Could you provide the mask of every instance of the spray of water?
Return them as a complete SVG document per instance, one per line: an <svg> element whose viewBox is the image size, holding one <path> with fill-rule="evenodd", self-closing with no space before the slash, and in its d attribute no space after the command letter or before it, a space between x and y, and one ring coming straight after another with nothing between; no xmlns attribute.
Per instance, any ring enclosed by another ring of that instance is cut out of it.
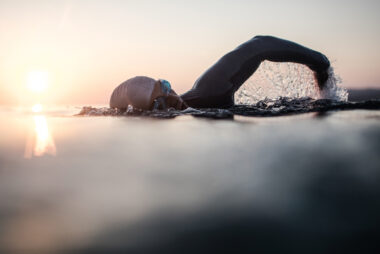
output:
<svg viewBox="0 0 380 254"><path fill-rule="evenodd" d="M294 99L308 97L316 99L330 99L338 101L347 101L348 97L348 91L338 85L341 83L340 77L335 74L331 66L328 71L329 76L324 89L320 91L312 71L304 65L293 63L277 63L268 61L264 61L252 77L245 82L235 94L235 104L253 105L262 100L271 99L275 100L281 97L286 97Z"/></svg>

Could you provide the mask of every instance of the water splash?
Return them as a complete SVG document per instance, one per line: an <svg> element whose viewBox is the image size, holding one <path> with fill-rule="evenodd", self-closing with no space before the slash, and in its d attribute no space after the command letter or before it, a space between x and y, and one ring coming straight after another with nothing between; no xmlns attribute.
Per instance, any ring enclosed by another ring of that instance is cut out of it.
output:
<svg viewBox="0 0 380 254"><path fill-rule="evenodd" d="M342 79L338 76L334 72L333 66L328 69L328 74L329 78L326 82L325 86L320 93L321 98L328 99L330 99L338 101L348 101L348 90L338 85L342 83Z"/></svg>
<svg viewBox="0 0 380 254"><path fill-rule="evenodd" d="M267 61L264 61L252 77L245 82L235 94L235 104L253 105L263 100L270 99L275 100L282 97L293 98L302 98L307 97L317 99L330 99L338 101L347 101L348 97L348 91L338 85L341 83L341 78L335 74L331 66L328 71L329 77L324 90L320 91L312 71L304 65L295 63L279 63Z"/></svg>

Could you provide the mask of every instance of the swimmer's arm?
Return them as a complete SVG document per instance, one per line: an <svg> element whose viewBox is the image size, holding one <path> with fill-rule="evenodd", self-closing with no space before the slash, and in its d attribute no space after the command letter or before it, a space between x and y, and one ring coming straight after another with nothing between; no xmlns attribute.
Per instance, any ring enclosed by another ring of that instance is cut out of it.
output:
<svg viewBox="0 0 380 254"><path fill-rule="evenodd" d="M260 60L267 60L277 62L293 62L303 64L309 67L314 73L319 86L322 89L324 85L328 78L328 70L330 66L330 63L328 59L325 55L321 53L308 48L294 42L270 36L257 36L254 38L258 40L262 43L264 43L267 50L261 55L262 59Z"/></svg>

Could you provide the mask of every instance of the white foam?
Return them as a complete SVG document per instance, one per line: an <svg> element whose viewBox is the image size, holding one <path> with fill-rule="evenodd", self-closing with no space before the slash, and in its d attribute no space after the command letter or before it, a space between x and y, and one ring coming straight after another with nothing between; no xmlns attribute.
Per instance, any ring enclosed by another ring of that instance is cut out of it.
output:
<svg viewBox="0 0 380 254"><path fill-rule="evenodd" d="M264 61L252 77L245 82L235 94L235 103L238 104L252 105L262 100L269 99L277 99L281 97L298 98L308 97L316 99L325 98L340 101L347 101L348 97L348 91L339 85L341 81L340 77L335 74L331 66L328 71L329 76L324 89L320 91L312 71L305 65L293 63L279 63L267 61Z"/></svg>
<svg viewBox="0 0 380 254"><path fill-rule="evenodd" d="M333 66L328 69L328 75L329 77L325 84L325 86L320 93L321 98L332 99L332 100L341 101L348 101L348 90L338 85L342 83L342 82L341 78L337 75L334 72Z"/></svg>

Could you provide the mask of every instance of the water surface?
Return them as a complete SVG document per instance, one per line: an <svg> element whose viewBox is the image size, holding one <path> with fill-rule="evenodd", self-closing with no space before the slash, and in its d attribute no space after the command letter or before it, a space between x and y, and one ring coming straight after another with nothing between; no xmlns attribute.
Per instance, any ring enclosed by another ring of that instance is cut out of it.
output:
<svg viewBox="0 0 380 254"><path fill-rule="evenodd" d="M320 253L359 250L369 253L379 251L374 237L379 233L380 195L380 110L329 111L274 117L247 117L236 115L231 118L216 120L185 115L170 120L139 116L91 116L73 117L80 109L57 109L41 114L2 108L0 115L0 253L7 253L146 253L213 253L224 251L242 253L263 252Z"/></svg>

